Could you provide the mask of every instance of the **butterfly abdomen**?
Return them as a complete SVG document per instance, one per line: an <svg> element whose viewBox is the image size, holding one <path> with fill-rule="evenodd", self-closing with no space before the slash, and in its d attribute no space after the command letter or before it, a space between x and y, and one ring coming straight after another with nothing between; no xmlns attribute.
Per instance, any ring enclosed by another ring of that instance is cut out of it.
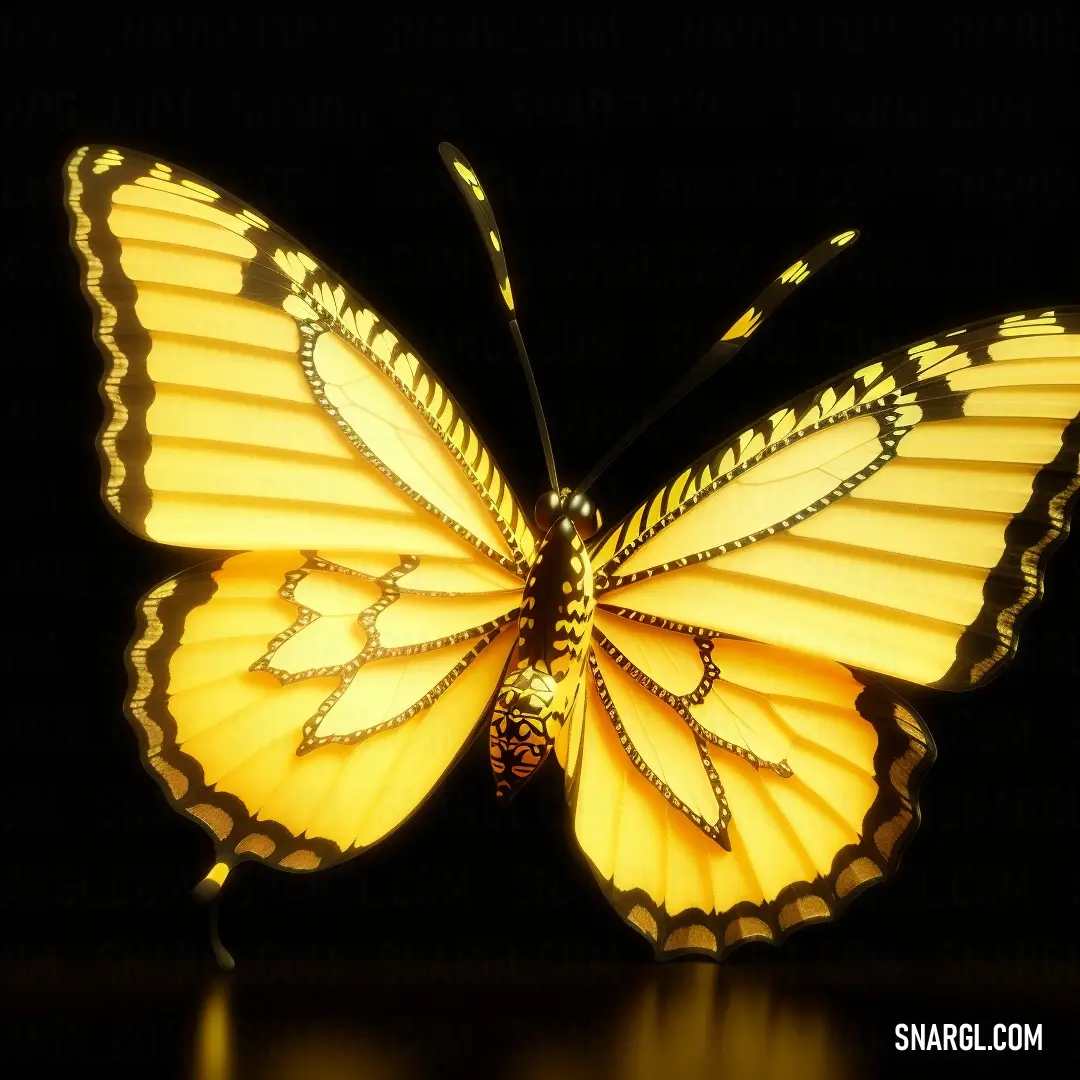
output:
<svg viewBox="0 0 1080 1080"><path fill-rule="evenodd" d="M593 572L585 547L570 520L564 516L551 527L541 544L524 591L518 623L518 637L493 710L489 734L489 754L498 796L510 796L530 777L548 755L569 712L580 683L594 610Z"/></svg>

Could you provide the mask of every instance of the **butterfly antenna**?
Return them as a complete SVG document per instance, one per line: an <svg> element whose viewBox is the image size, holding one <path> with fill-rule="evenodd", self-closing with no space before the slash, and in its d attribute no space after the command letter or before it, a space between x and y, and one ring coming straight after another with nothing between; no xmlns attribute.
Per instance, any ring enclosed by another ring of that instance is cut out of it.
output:
<svg viewBox="0 0 1080 1080"><path fill-rule="evenodd" d="M449 143L444 142L439 145L440 157L465 200L477 225L494 270L501 295L507 309L510 329L525 376L541 438L551 491L560 491L549 433L531 365L522 339L506 264L502 240L489 202L472 167L461 153Z"/></svg>
<svg viewBox="0 0 1080 1080"><path fill-rule="evenodd" d="M682 398L734 358L752 334L799 285L829 262L858 238L859 232L851 230L839 234L821 243L789 267L764 289L754 302L706 353L697 364L634 424L589 473L576 489L579 494L587 491L628 446Z"/></svg>
<svg viewBox="0 0 1080 1080"><path fill-rule="evenodd" d="M227 863L218 862L192 892L196 900L208 905L210 943L216 960L220 968L226 972L235 969L235 961L219 939L219 912L221 888L230 869Z"/></svg>

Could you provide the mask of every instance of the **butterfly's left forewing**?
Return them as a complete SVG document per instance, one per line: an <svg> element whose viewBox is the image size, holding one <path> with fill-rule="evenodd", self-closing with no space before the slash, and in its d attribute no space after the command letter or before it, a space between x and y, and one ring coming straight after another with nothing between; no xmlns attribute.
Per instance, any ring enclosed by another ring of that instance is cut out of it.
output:
<svg viewBox="0 0 1080 1080"><path fill-rule="evenodd" d="M255 857L290 870L326 866L387 834L420 804L471 736L499 682L535 540L507 484L464 413L401 335L296 242L249 207L192 173L126 150L95 147L78 150L64 167L72 235L107 372L101 386L107 412L100 438L106 504L130 530L163 544L246 552L172 578L145 597L131 657L133 680L128 704L149 764L176 805L213 833L222 862Z"/></svg>
<svg viewBox="0 0 1080 1080"><path fill-rule="evenodd" d="M246 205L191 174L138 153L97 148L77 150L65 167L72 235L106 368L102 388L107 418L100 437L107 504L131 530L157 542L207 548L343 547L364 532L412 545L415 552L469 560L475 553L520 576L535 549L532 533L492 457L459 406L399 333L301 246Z"/></svg>
<svg viewBox="0 0 1080 1080"><path fill-rule="evenodd" d="M889 874L918 822L917 782L934 755L930 736L908 705L862 670L957 690L981 683L1013 654L1017 620L1039 595L1046 555L1066 530L1080 444L1080 313L1061 309L994 319L884 357L804 396L703 458L630 515L592 548L598 593L587 710L567 734L564 751L578 837L609 897L664 955L689 949L718 955L747 939L777 941L794 926L832 916L860 886ZM701 823L720 827L718 843Z"/></svg>

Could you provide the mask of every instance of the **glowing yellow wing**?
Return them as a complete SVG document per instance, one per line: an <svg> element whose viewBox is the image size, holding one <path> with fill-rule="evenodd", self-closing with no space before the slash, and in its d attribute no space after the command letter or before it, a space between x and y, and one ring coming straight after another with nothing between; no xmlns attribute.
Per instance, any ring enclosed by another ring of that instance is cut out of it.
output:
<svg viewBox="0 0 1080 1080"><path fill-rule="evenodd" d="M705 457L640 507L594 548L599 604L795 649L921 684L961 690L982 681L1014 652L1016 618L1039 596L1042 570L1053 542L1066 531L1066 510L1076 487L1080 433L1080 312L1062 309L994 319L889 355L799 399Z"/></svg>
<svg viewBox="0 0 1080 1080"><path fill-rule="evenodd" d="M76 150L65 170L73 238L107 371L102 387L108 413L101 437L107 504L133 532L162 543L235 550L327 546L354 547L357 535L377 535L375 550L398 550L473 561L477 551L497 570L521 574L533 553L533 536L505 481L466 416L401 335L298 244L243 203L181 169L132 152L94 147Z"/></svg>
<svg viewBox="0 0 1080 1080"><path fill-rule="evenodd" d="M183 573L164 582L144 599L130 661L135 672L127 707L140 734L144 758L177 808L201 822L216 840L218 862L228 866L247 857L292 871L324 868L372 844L400 825L424 800L472 737L496 690L514 638L513 616L504 614L507 594L473 594L448 607L446 597L408 589L411 567L384 556L383 569L366 556L338 555L368 570L296 552L250 552ZM434 639L418 644L415 626L425 626Z"/></svg>
<svg viewBox="0 0 1080 1080"><path fill-rule="evenodd" d="M1014 652L1016 619L1039 595L1046 554L1067 528L1069 502L1078 485L1080 389L1080 314L1061 310L1000 318L885 357L801 398L708 455L636 510L592 549L598 592L588 701L572 718L561 744L577 837L600 883L619 911L666 955L687 951L719 955L745 940L779 941L791 928L833 916L861 886L888 876L918 822L917 784L934 755L930 735L901 699L852 667L952 689L965 689L987 679Z"/></svg>
<svg viewBox="0 0 1080 1080"><path fill-rule="evenodd" d="M249 552L172 578L145 597L131 660L135 675L128 703L147 761L175 805L208 828L218 847L215 883L241 857L300 871L325 866L378 840L420 805L471 736L500 680L527 567L535 539L500 473L459 406L395 331L294 241L244 204L188 172L129 151L96 147L77 150L66 165L67 201L97 341L106 360L106 421L100 437L106 503L132 532L162 543Z"/></svg>
<svg viewBox="0 0 1080 1080"><path fill-rule="evenodd" d="M752 642L692 635L599 612L595 628L587 701L571 720L564 756L575 833L602 889L621 915L651 941L659 958L690 952L720 957L747 940L778 942L801 924L833 918L861 888L890 874L918 824L917 785L934 758L933 740L915 715L893 692L839 664Z"/></svg>

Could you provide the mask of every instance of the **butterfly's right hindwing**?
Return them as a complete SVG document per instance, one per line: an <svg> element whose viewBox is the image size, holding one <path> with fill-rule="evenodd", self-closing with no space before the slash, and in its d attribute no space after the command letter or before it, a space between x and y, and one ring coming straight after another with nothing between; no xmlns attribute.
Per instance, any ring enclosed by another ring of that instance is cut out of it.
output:
<svg viewBox="0 0 1080 1080"><path fill-rule="evenodd" d="M778 944L796 928L835 917L861 889L892 875L919 822L918 787L935 754L932 738L915 713L890 689L843 666L756 643L704 637L627 620L600 611L582 711L575 712L566 742L567 791L576 837L602 890L625 920L648 939L659 959L694 953L719 959L750 940Z"/></svg>

